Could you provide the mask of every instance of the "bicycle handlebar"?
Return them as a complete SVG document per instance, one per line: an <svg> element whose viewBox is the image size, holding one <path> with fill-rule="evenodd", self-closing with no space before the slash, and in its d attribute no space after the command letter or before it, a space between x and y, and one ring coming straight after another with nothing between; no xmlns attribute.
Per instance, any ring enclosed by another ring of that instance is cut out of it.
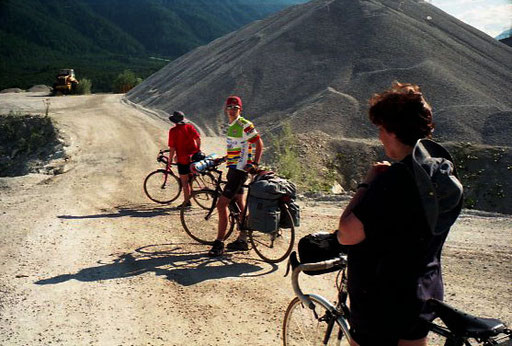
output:
<svg viewBox="0 0 512 346"><path fill-rule="evenodd" d="M287 276L289 272L290 266L292 267L292 286L295 294L301 301L304 305L313 308L314 306L310 299L304 294L300 288L298 278L300 272L305 271L317 271L330 269L334 267L338 267L343 270L347 264L347 256L345 255L332 259L320 262L310 263L304 263L302 264L298 261L296 252L294 250L290 255L285 276Z"/></svg>

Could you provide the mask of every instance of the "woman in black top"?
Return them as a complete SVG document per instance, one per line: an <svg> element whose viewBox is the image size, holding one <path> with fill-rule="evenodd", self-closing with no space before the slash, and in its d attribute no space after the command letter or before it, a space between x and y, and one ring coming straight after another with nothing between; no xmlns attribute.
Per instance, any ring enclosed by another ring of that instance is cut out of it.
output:
<svg viewBox="0 0 512 346"><path fill-rule="evenodd" d="M370 101L369 119L379 128L379 138L393 164L386 161L373 164L351 201L343 212L339 222L338 239L341 244L350 245L348 256L348 285L351 308L350 322L354 339L360 346L373 345L426 345L428 329L423 320L433 318L424 303L429 298L442 299L443 291L440 262L441 250L450 227L460 213L462 198L462 187L457 179L450 155L438 144L430 140L433 128L431 108L416 85L395 82L391 89L376 95Z"/></svg>

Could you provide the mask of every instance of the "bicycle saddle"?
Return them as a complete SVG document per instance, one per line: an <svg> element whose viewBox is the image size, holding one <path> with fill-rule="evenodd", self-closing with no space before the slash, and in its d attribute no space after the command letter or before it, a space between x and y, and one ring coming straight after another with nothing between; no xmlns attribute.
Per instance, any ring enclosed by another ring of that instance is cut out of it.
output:
<svg viewBox="0 0 512 346"><path fill-rule="evenodd" d="M446 326L449 329L454 333L463 337L480 338L486 338L500 334L506 329L505 325L498 319L476 317L461 311L435 299L429 299L427 303Z"/></svg>

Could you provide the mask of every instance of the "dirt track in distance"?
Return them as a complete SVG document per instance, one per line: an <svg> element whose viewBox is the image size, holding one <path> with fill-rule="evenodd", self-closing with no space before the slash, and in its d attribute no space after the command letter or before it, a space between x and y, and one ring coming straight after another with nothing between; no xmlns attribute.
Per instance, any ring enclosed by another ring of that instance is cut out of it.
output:
<svg viewBox="0 0 512 346"><path fill-rule="evenodd" d="M285 264L271 265L263 262L251 251L217 259L207 258L208 247L195 243L183 232L176 204L163 206L152 203L144 195L141 183L147 174L158 167L155 159L158 149L165 147L169 123L120 102L122 95L91 95L51 98L50 114L67 144L68 162L62 162L65 173L54 176L33 174L14 178L0 178L0 222L2 233L0 244L0 345L82 345L279 345L282 321L286 307L293 295L289 277L284 278ZM501 318L510 325L512 321L512 217L465 211L449 236L444 255L446 301L470 313ZM302 223L298 236L314 231L335 229L343 202L302 201ZM43 113L43 97L36 93L0 95L0 113L14 110ZM334 296L334 284L330 276L304 278L304 287ZM225 140L218 138L204 138L204 151L222 153Z"/></svg>

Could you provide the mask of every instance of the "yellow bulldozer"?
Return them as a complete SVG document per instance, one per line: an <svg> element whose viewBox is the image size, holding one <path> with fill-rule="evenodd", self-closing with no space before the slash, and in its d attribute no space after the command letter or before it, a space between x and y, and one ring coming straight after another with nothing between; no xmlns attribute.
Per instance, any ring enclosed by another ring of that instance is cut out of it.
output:
<svg viewBox="0 0 512 346"><path fill-rule="evenodd" d="M53 95L72 94L76 92L76 89L79 83L75 76L74 69L61 69L56 77L56 81L53 86Z"/></svg>

